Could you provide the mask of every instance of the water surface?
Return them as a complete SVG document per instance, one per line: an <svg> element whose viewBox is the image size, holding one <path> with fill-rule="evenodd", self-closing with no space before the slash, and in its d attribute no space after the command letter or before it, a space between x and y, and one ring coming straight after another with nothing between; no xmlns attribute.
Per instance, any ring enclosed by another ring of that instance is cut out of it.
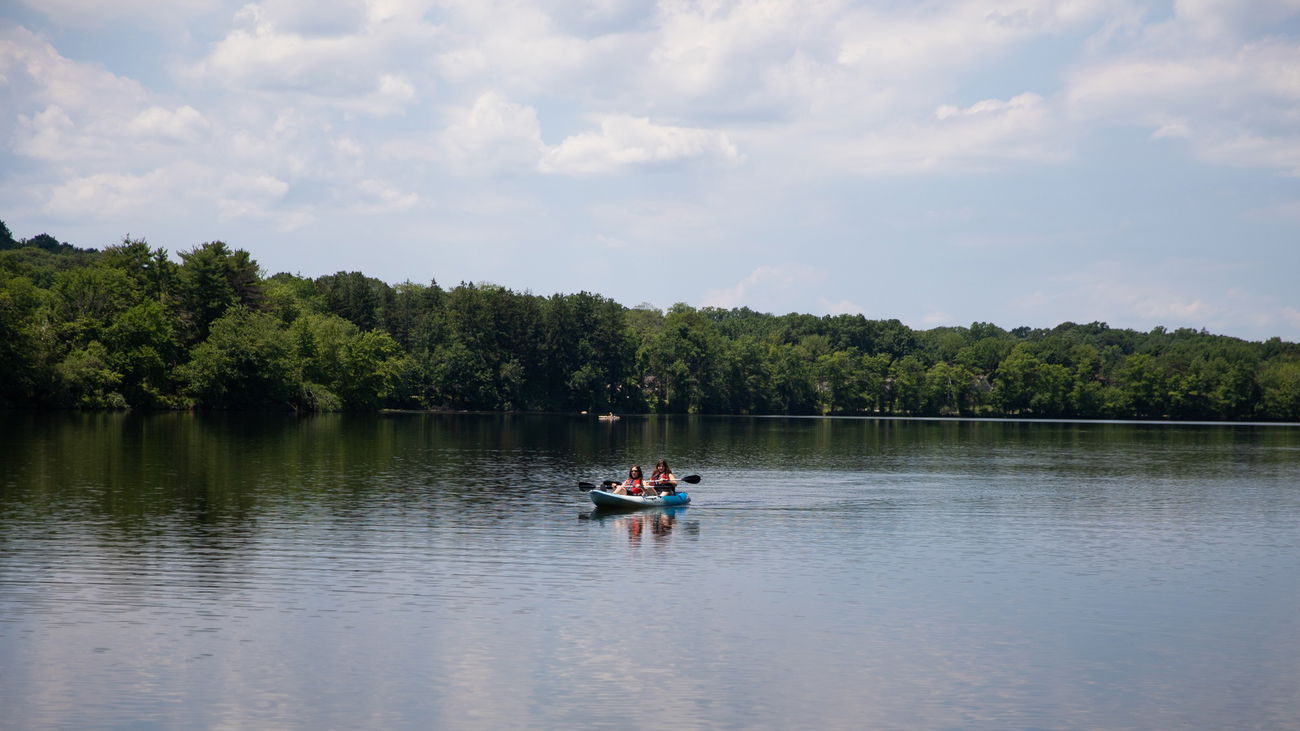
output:
<svg viewBox="0 0 1300 731"><path fill-rule="evenodd" d="M629 416L611 425L583 417L420 414L289 416L255 415L0 413L0 703L5 727L437 727L942 728L1300 728L1300 429L1292 427ZM575 483L620 477L632 461L647 465L667 456L678 474L702 474L691 507L625 515L596 514Z"/></svg>

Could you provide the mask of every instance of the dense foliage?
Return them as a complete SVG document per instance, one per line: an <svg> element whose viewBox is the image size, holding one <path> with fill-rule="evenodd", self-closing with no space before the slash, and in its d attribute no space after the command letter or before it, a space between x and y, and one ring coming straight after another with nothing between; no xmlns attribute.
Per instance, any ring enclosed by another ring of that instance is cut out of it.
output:
<svg viewBox="0 0 1300 731"><path fill-rule="evenodd" d="M407 282L394 286L352 271L312 279L283 273L265 278L247 252L213 241L179 254L179 262L142 241L128 239L100 251L73 247L44 234L18 242L0 221L0 405L96 408L271 408L321 410L400 408L768 414L1008 415L1042 417L1300 420L1300 346L1275 338L1259 343L1187 329L1142 333L1097 323L1008 331L988 323L914 331L898 321L849 316L771 315L744 309L632 308L587 292L543 297L486 284L462 284L452 289Z"/></svg>

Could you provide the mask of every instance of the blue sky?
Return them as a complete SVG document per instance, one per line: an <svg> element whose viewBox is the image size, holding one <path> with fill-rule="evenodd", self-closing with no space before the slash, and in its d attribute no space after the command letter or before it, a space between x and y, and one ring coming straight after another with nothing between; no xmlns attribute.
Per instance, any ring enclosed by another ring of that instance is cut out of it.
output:
<svg viewBox="0 0 1300 731"><path fill-rule="evenodd" d="M76 245L103 247L131 234L175 252L215 239L249 250L265 269L313 276L354 269L390 281L486 281L536 293L592 291L632 305L746 306L764 312L859 313L923 328L988 321L1007 327L1101 320L1119 328L1192 327L1253 339L1300 337L1300 0L1139 2L1131 0L889 2L759 1L372 0L313 2L18 0L0 7L0 217L19 238L45 232Z"/></svg>

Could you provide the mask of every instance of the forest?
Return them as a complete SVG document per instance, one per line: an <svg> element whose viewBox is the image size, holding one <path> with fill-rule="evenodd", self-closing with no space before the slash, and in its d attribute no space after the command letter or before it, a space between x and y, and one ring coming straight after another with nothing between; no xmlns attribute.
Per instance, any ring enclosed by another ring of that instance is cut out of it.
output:
<svg viewBox="0 0 1300 731"><path fill-rule="evenodd" d="M354 271L312 278L285 273L266 276L248 252L214 240L170 257L167 251L130 238L102 249L78 248L45 234L18 241L0 220L0 405L20 408L374 410L380 408L568 412L923 416L1300 421L1300 345L1275 338L1257 343L1192 329L1133 331L1098 322L1006 330L989 322L916 331L896 320L872 320L860 315L765 314L746 309L632 307L589 292L540 296L491 284L387 283Z"/></svg>

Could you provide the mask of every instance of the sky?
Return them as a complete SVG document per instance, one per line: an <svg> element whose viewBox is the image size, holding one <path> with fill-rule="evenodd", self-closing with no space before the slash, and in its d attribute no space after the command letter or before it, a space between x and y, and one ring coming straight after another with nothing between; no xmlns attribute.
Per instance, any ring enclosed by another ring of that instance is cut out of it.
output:
<svg viewBox="0 0 1300 731"><path fill-rule="evenodd" d="M899 319L915 329L989 321L1006 328L1100 321L1122 328L1188 327L1255 340L1300 338L1300 0L1005 0L847 2L836 0L346 0L230 2L219 0L3 0L0 4L0 217L19 239L45 232L77 246L101 248L131 236L176 254L215 239L250 252L267 274L360 271L389 282L488 282L541 295L588 291L634 306L690 305Z"/></svg>

